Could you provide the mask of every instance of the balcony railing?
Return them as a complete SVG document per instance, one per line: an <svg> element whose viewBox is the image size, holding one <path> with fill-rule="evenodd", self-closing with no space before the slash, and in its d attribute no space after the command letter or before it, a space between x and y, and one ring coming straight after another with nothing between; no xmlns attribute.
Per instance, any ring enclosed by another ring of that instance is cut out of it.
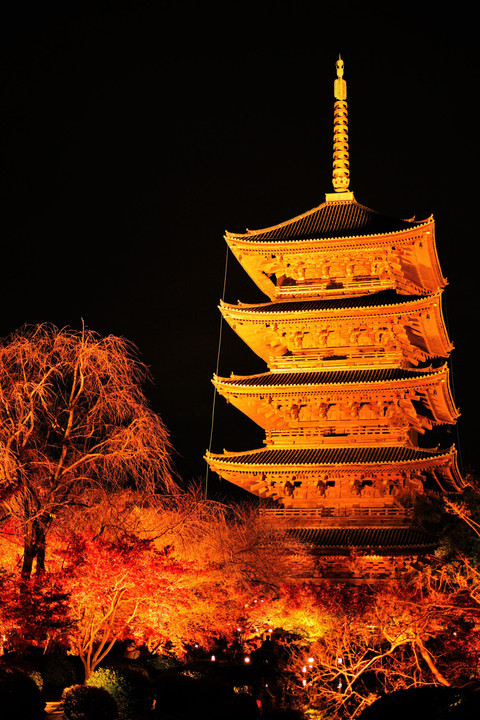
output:
<svg viewBox="0 0 480 720"><path fill-rule="evenodd" d="M345 506L341 507L335 506L325 506L314 508L286 508L260 509L259 513L271 517L298 518L312 517L321 518L368 517L383 517L387 518L400 517L411 518L413 510L397 506L390 506Z"/></svg>
<svg viewBox="0 0 480 720"><path fill-rule="evenodd" d="M293 528L344 527L361 527L366 525L373 527L399 527L411 525L412 511L396 506L332 507L266 509L259 511L270 518L274 518L283 521L287 527Z"/></svg>
<svg viewBox="0 0 480 720"><path fill-rule="evenodd" d="M312 444L326 446L338 446L367 445L376 443L380 437L383 444L390 442L394 444L405 442L407 438L408 426L393 427L387 424L380 424L378 420L364 420L360 425L357 421L339 420L329 425L325 421L323 425L316 424L315 427L298 427L289 431L283 430L266 431L265 444L277 447L308 447Z"/></svg>
<svg viewBox="0 0 480 720"><path fill-rule="evenodd" d="M321 281L314 279L299 280L294 284L289 285L277 286L275 294L276 298L285 298L307 296L321 295L327 297L337 297L346 294L350 295L355 294L364 294L370 292L377 292L380 290L391 289L395 287L394 282L388 278L382 281L377 277L364 276L355 278L351 277L347 278L345 277L337 279L331 283L325 280Z"/></svg>
<svg viewBox="0 0 480 720"><path fill-rule="evenodd" d="M269 365L272 370L288 370L293 368L304 369L313 368L318 371L333 368L341 370L344 366L350 370L356 367L381 365L383 367L398 367L403 365L403 355L400 348L390 350L374 345L366 345L361 347L351 346L342 346L334 347L296 350L291 354L270 358Z"/></svg>

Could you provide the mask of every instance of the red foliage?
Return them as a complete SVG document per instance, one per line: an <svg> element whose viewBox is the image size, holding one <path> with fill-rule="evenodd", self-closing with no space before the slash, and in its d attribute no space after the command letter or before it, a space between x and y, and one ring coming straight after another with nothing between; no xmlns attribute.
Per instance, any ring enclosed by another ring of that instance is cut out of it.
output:
<svg viewBox="0 0 480 720"><path fill-rule="evenodd" d="M0 590L2 597L0 616L3 638L4 650L13 649L18 652L32 646L39 646L46 650L57 644L65 644L72 627L69 609L69 595L56 577L46 573L43 578L21 579L3 571L0 575Z"/></svg>

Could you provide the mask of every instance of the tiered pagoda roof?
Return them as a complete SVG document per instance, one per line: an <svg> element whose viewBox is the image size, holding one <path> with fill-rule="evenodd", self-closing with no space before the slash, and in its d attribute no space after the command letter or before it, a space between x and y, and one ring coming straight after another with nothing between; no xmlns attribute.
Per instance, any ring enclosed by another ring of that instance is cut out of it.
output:
<svg viewBox="0 0 480 720"><path fill-rule="evenodd" d="M320 555L341 554L348 555L352 550L364 553L373 553L378 555L403 553L406 547L413 553L433 551L437 544L436 538L420 530L409 527L396 527L392 528L382 527L342 528L328 527L326 528L303 528L299 530L293 530L292 534L301 541L316 548Z"/></svg>
<svg viewBox="0 0 480 720"><path fill-rule="evenodd" d="M325 202L316 207L293 218L267 228L255 230L248 230L244 233L233 233L227 231L226 238L228 243L241 242L259 243L280 242L292 242L321 239L327 242L336 239L372 237L378 236L384 241L386 235L395 234L429 225L432 218L419 221L414 219L404 220L393 218L377 212L353 200L341 200Z"/></svg>
<svg viewBox="0 0 480 720"><path fill-rule="evenodd" d="M440 483L443 491L450 492L458 492L462 482L456 459L456 451L454 447L445 451L425 450L417 448L382 446L376 447L348 447L332 448L328 447L312 448L265 448L242 452L226 452L222 454L208 453L209 464L222 476L226 478L233 473L234 466L236 474L243 471L250 476L253 469L260 472L270 469L274 466L284 467L288 473L295 467L297 471L304 470L317 470L335 467L350 469L368 466L385 469L394 468L413 470L430 469Z"/></svg>
<svg viewBox="0 0 480 720"><path fill-rule="evenodd" d="M448 338L442 313L441 292L420 296L401 295L389 290L362 296L308 300L297 300L250 304L239 303L235 305L221 302L220 308L224 318L248 346L272 368L272 359L288 355L294 360L303 356L302 363L308 363L307 355L317 348L318 352L314 357L314 365L320 358L327 360L331 355L333 361L346 355L347 365L355 358L355 365L361 364L363 355L366 366L373 364L371 354L366 354L367 346L372 346L374 353L383 357L388 348L380 328L392 334L393 348L396 352L389 363L394 366L417 364L433 357L448 357L453 347ZM349 348L345 347L348 343L344 341L330 347L336 347L336 353L326 350L329 342L325 337L323 353L319 338L331 332L334 325L346 327L349 322L358 322L361 317L378 336L376 340L362 341L361 336L368 337L367 327L358 329L360 349L354 345ZM308 353L304 353L304 336L308 336Z"/></svg>
<svg viewBox="0 0 480 720"><path fill-rule="evenodd" d="M283 388L289 385L312 387L330 385L359 385L375 383L395 383L407 381L415 381L441 376L448 372L448 367L444 364L440 369L430 369L380 368L344 370L297 372L268 372L250 376L237 376L233 374L228 378L218 378L216 383L235 388Z"/></svg>
<svg viewBox="0 0 480 720"><path fill-rule="evenodd" d="M374 399L381 398L392 407L398 407L399 402L419 432L437 425L454 423L459 415L450 392L448 367L444 364L441 368L417 370L413 369L385 368L314 372L270 372L252 376L223 378L213 377L216 390L244 413L266 430L271 429L289 428L293 432L294 428L302 425L301 420L292 417L292 403L307 402L311 398L335 403L343 398L352 403L358 400L365 401L365 387L369 387L369 393ZM273 404L278 398L284 401ZM340 442L345 442L345 438L341 437ZM265 405L266 397L269 402Z"/></svg>
<svg viewBox="0 0 480 720"><path fill-rule="evenodd" d="M261 290L270 298L309 295L353 295L390 287L402 293L415 294L431 293L445 287L447 283L441 272L435 245L434 217L423 220L398 220L378 213L356 202L353 197L347 200L330 200L294 218L267 228L239 233L226 232L225 239L233 253ZM347 277L334 268L328 277L324 265L334 256L344 262L350 263L352 267ZM379 279L369 268L369 264L377 265L381 256L382 275Z"/></svg>

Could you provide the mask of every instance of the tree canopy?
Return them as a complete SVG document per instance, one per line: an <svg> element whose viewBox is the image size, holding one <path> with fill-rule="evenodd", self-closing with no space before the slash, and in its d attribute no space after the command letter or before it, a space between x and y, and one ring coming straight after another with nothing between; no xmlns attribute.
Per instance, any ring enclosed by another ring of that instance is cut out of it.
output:
<svg viewBox="0 0 480 720"><path fill-rule="evenodd" d="M141 384L148 378L148 370L138 359L136 348L124 339L111 335L103 337L85 328L81 331L43 324L22 327L0 343L0 501L3 511L3 521L13 517L22 524L24 536L23 576L30 576L36 563L37 574L45 570L45 545L49 529L68 508L85 502L85 493L108 488L130 487L152 493L161 488L173 488L170 459L171 447L165 425L149 406Z"/></svg>

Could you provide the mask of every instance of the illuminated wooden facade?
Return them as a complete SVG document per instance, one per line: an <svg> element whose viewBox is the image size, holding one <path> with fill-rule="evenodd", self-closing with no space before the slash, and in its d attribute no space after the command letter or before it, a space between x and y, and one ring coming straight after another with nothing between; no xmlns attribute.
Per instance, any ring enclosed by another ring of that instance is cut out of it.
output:
<svg viewBox="0 0 480 720"><path fill-rule="evenodd" d="M226 233L227 246L270 301L253 305L220 303L223 317L249 347L266 362L269 372L247 377L213 378L217 391L265 430L265 447L245 452L207 453L208 464L220 476L258 496L276 501L278 509L269 511L284 516L331 561L331 567L352 548L372 557L417 555L433 542L412 527L411 508L414 497L429 487L440 492L457 492L462 484L454 448L428 450L428 432L437 426L454 425L459 414L451 397L447 360L452 349L442 314L442 291L446 284L436 254L433 217L423 221L391 219L357 203L349 188L346 87L343 77L343 63L339 59L335 84L334 161L334 193L327 194L325 202L307 213L269 228L240 234Z"/></svg>

